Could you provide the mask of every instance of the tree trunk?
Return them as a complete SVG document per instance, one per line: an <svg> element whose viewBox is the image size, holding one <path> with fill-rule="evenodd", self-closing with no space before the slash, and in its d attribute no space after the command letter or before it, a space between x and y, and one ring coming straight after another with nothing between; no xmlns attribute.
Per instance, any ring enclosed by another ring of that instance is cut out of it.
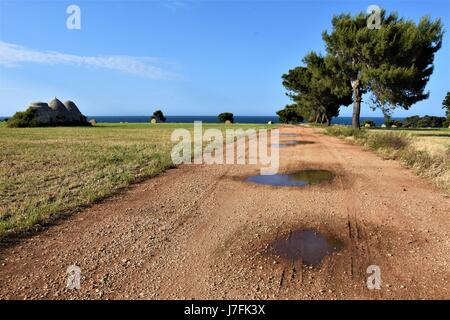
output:
<svg viewBox="0 0 450 320"><path fill-rule="evenodd" d="M360 115L361 103L362 99L361 94L360 81L358 80L352 80L351 83L353 91L353 107L352 122L352 126L357 129L360 129Z"/></svg>

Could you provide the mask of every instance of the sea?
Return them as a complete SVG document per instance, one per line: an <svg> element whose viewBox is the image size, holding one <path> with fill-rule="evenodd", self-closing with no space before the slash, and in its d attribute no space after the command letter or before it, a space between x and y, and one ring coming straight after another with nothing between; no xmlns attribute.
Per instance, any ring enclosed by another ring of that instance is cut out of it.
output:
<svg viewBox="0 0 450 320"><path fill-rule="evenodd" d="M119 122L128 123L142 123L149 122L151 116L87 116L88 120L94 119L99 123L121 123ZM204 123L219 123L217 116L166 116L166 122L171 123L188 123L196 121L201 121ZM270 121L273 123L279 123L279 118L276 116L234 116L234 122L246 124L247 123L267 123ZM337 117L332 119L332 124L351 125L352 119L351 117ZM361 117L361 123L363 123L366 119L374 121L378 127L385 122L383 117ZM394 120L402 120L405 118L397 118L393 117ZM0 117L0 121L6 118L8 117Z"/></svg>

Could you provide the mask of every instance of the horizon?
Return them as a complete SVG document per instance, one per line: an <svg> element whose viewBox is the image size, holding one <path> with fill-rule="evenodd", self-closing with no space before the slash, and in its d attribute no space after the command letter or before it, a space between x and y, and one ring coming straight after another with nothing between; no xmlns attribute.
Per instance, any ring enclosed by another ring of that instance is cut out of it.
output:
<svg viewBox="0 0 450 320"><path fill-rule="evenodd" d="M285 95L285 91L280 75L301 64L302 57L311 50L325 53L321 32L330 29L332 16L336 14L365 12L372 1L289 1L277 2L265 1L225 2L193 1L95 2L80 1L74 2L81 8L81 30L69 30L66 26L68 1L42 2L7 1L0 1L0 113L9 118L17 111L23 111L32 101L48 101L56 96L75 101L82 113L112 116L140 116L158 109L172 116L215 114L223 112L244 113L248 116L276 116L275 112L291 102ZM429 98L413 105L409 110L397 109L391 116L399 117L431 115L443 117L442 101L448 89L448 74L450 70L450 47L448 31L444 36L442 47L435 56L433 73L426 88L431 93ZM409 0L399 2L378 0L376 4L390 12L395 10L402 17L416 21L425 14L434 19L441 18L446 30L450 24L450 2ZM383 117L380 110L372 111L367 103L363 101L361 117ZM351 117L352 105L341 108L340 117Z"/></svg>

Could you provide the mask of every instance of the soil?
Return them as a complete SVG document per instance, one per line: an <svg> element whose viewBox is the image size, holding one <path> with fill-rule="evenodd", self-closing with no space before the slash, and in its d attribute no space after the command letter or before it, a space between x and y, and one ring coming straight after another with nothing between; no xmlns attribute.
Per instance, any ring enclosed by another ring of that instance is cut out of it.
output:
<svg viewBox="0 0 450 320"><path fill-rule="evenodd" d="M259 173L256 165L183 165L136 185L117 195L82 210L36 233L3 242L0 248L0 299L7 299L450 299L450 197L397 162L385 159L362 147L322 134L320 129L286 126L281 129L281 139L299 139L315 143L280 149L281 174L311 169L330 170L336 177L329 183L304 186L270 186L246 182L246 178ZM271 253L270 245L279 238L303 230L320 233L325 238L338 240L342 247L329 253L316 265L304 265L301 259L291 259ZM67 269L71 264L81 268L81 286L79 290L66 289ZM377 264L381 271L381 289L367 289L367 267Z"/></svg>

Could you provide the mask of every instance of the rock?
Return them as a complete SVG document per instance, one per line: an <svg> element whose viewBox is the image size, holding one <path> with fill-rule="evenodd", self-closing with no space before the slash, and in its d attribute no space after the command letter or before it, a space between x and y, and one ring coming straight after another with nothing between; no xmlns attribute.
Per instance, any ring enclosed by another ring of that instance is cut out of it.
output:
<svg viewBox="0 0 450 320"><path fill-rule="evenodd" d="M272 121L268 121L267 125L268 124L271 125L272 123Z"/></svg>
<svg viewBox="0 0 450 320"><path fill-rule="evenodd" d="M227 125L231 125L232 124L230 120L226 120L225 123Z"/></svg>
<svg viewBox="0 0 450 320"><path fill-rule="evenodd" d="M152 118L150 122L153 124L156 124L157 122L158 121L154 118Z"/></svg>
<svg viewBox="0 0 450 320"><path fill-rule="evenodd" d="M383 124L382 123L381 128L386 128L386 126L387 125Z"/></svg>
<svg viewBox="0 0 450 320"><path fill-rule="evenodd" d="M89 120L89 123L91 123L91 125L96 125L97 123L96 119L93 119Z"/></svg>

